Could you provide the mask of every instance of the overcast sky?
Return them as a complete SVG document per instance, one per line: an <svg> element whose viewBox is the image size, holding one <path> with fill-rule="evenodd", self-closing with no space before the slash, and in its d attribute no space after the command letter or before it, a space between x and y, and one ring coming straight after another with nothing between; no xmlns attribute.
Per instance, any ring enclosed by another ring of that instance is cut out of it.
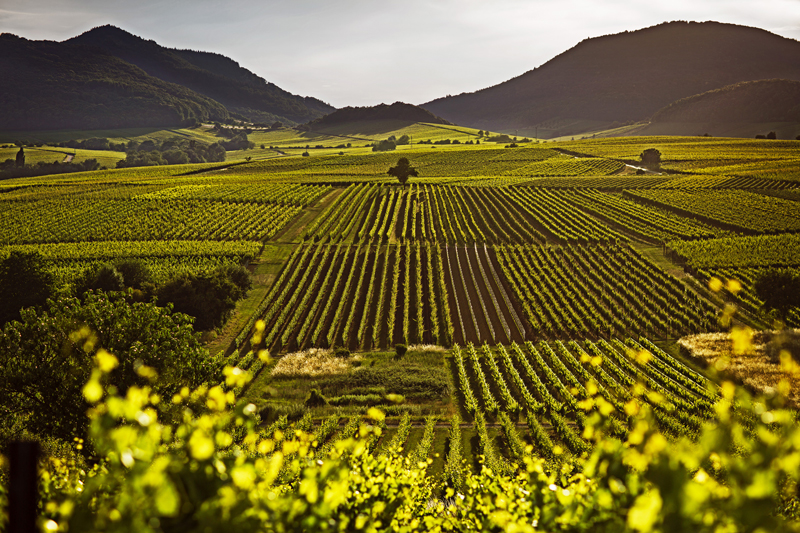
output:
<svg viewBox="0 0 800 533"><path fill-rule="evenodd" d="M229 56L248 69L292 93L319 98L337 107L370 105L400 101L420 104L444 95L472 91L493 85L537 67L586 38L638 29L673 20L718 21L758 27L789 38L800 39L800 0L407 0L401 1L359 0L0 0L0 30L32 39L64 40L100 25L112 24L165 46L216 52Z"/></svg>

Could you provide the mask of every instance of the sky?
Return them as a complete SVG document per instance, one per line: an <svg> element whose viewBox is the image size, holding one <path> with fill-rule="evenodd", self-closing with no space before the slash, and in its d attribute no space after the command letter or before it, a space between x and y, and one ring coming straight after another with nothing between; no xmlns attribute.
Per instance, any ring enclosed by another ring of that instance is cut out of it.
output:
<svg viewBox="0 0 800 533"><path fill-rule="evenodd" d="M0 0L0 32L9 32L29 39L61 41L108 23L167 47L215 52L228 56L267 80L292 93L316 97L336 107L373 105L398 101L419 104L447 95L473 91L495 85L539 66L587 38L634 30L673 20L716 21L758 27L791 39L800 39L800 0L407 0L401 1L351 0Z"/></svg>

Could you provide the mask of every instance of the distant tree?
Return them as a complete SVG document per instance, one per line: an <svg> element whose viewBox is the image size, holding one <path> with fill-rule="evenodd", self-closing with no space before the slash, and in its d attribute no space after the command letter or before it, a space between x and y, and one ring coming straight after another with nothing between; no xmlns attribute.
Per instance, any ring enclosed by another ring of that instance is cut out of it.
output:
<svg viewBox="0 0 800 533"><path fill-rule="evenodd" d="M382 140L377 142L373 144L372 151L376 152L383 151L390 151L396 149L396 142L393 140L386 139L388 140Z"/></svg>
<svg viewBox="0 0 800 533"><path fill-rule="evenodd" d="M283 127L283 123L279 121L275 121L271 126L271 129L275 130L280 128Z"/></svg>
<svg viewBox="0 0 800 533"><path fill-rule="evenodd" d="M653 148L648 148L642 152L640 156L642 164L646 167L652 169L658 169L660 165L661 159L661 153L657 149Z"/></svg>
<svg viewBox="0 0 800 533"><path fill-rule="evenodd" d="M113 266L122 276L125 287L136 289L142 289L145 285L153 282L152 274L148 266L141 259L135 258L124 258L116 261Z"/></svg>
<svg viewBox="0 0 800 533"><path fill-rule="evenodd" d="M210 273L198 274L184 274L158 289L158 304L164 306L171 303L176 311L195 317L194 328L198 331L206 331L218 328L224 325L235 307L236 301L244 297L250 285L244 281L245 276L249 281L249 274L238 269L229 269L221 268Z"/></svg>
<svg viewBox="0 0 800 533"><path fill-rule="evenodd" d="M484 136L484 132L483 130L479 130L477 134L479 138Z"/></svg>
<svg viewBox="0 0 800 533"><path fill-rule="evenodd" d="M766 137L768 139L775 140L777 137L776 133L773 131L772 131L768 133Z"/></svg>
<svg viewBox="0 0 800 533"><path fill-rule="evenodd" d="M226 157L226 152L224 147L219 143L214 143L207 149L206 154L206 160L210 162L220 162L225 161Z"/></svg>
<svg viewBox="0 0 800 533"><path fill-rule="evenodd" d="M75 281L73 285L73 291L74 295L80 297L90 290L109 292L120 291L125 288L123 275L112 264L98 264L84 270Z"/></svg>
<svg viewBox="0 0 800 533"><path fill-rule="evenodd" d="M796 140L800 140L800 136L799 134L796 138Z"/></svg>
<svg viewBox="0 0 800 533"><path fill-rule="evenodd" d="M306 151L301 154L304 157L309 157L310 155L311 154L307 151Z"/></svg>
<svg viewBox="0 0 800 533"><path fill-rule="evenodd" d="M23 168L25 165L25 156L24 149L21 145L20 148L16 155L16 167L19 168Z"/></svg>
<svg viewBox="0 0 800 533"><path fill-rule="evenodd" d="M404 187L409 177L418 177L418 172L415 168L410 166L409 160L405 157L401 157L398 161L397 165L390 168L387 173L392 176L396 177Z"/></svg>
<svg viewBox="0 0 800 533"><path fill-rule="evenodd" d="M410 141L410 137L407 135L402 135L401 137L397 139L396 144L399 145L408 145Z"/></svg>
<svg viewBox="0 0 800 533"><path fill-rule="evenodd" d="M54 295L55 289L55 279L48 269L44 257L37 252L27 253L12 251L7 257L0 262L0 325L20 318L20 310L28 307L44 305L48 299Z"/></svg>
<svg viewBox="0 0 800 533"><path fill-rule="evenodd" d="M189 163L189 156L186 152L179 150L172 150L165 152L161 155L170 165L179 164L185 164Z"/></svg>
<svg viewBox="0 0 800 533"><path fill-rule="evenodd" d="M754 283L754 287L756 294L764 303L764 307L769 310L775 310L778 314L780 319L785 323L789 310L793 307L800 306L800 276L796 275L789 271L770 269L759 276Z"/></svg>
<svg viewBox="0 0 800 533"><path fill-rule="evenodd" d="M755 137L755 139L766 139L766 136L762 134L757 134Z"/></svg>

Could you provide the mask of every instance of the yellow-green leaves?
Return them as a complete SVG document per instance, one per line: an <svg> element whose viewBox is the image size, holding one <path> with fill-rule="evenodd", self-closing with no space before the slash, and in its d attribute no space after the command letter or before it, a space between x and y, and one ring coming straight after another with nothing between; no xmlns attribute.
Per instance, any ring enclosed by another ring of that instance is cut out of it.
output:
<svg viewBox="0 0 800 533"><path fill-rule="evenodd" d="M118 359L113 355L107 352L106 350L100 349L95 356L95 360L98 367L103 373L108 373L110 372L119 365Z"/></svg>
<svg viewBox="0 0 800 533"><path fill-rule="evenodd" d="M214 454L215 450L214 441L209 437L205 431L201 429L197 429L192 434L189 440L189 446L192 457L197 460L202 461L209 459Z"/></svg>
<svg viewBox="0 0 800 533"><path fill-rule="evenodd" d="M96 403L102 398L104 391L99 379L100 377L99 373L93 373L92 378L84 386L82 391L85 399L90 403Z"/></svg>
<svg viewBox="0 0 800 533"><path fill-rule="evenodd" d="M627 526L636 531L646 533L651 532L659 519L659 515L662 508L662 499L657 489L652 489L637 497L627 516Z"/></svg>

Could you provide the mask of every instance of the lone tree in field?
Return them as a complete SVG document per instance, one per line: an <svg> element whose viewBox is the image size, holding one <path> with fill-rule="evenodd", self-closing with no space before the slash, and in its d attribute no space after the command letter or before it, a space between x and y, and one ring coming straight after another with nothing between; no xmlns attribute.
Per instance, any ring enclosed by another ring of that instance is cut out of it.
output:
<svg viewBox="0 0 800 533"><path fill-rule="evenodd" d="M20 149L16 155L16 167L21 168L25 167L25 157L24 148L20 145Z"/></svg>
<svg viewBox="0 0 800 533"><path fill-rule="evenodd" d="M417 170L413 167L411 167L407 158L403 157L398 160L397 165L389 169L387 173L392 176L396 177L404 187L410 176L416 177L418 176Z"/></svg>
<svg viewBox="0 0 800 533"><path fill-rule="evenodd" d="M658 169L660 165L661 159L661 154L658 150L653 148L650 148L643 151L640 156L642 164L646 167L652 169Z"/></svg>
<svg viewBox="0 0 800 533"><path fill-rule="evenodd" d="M764 307L768 310L776 310L781 321L785 322L788 314L791 308L800 306L800 277L788 271L774 270L768 270L759 276L754 283L754 287L756 294L764 303Z"/></svg>

